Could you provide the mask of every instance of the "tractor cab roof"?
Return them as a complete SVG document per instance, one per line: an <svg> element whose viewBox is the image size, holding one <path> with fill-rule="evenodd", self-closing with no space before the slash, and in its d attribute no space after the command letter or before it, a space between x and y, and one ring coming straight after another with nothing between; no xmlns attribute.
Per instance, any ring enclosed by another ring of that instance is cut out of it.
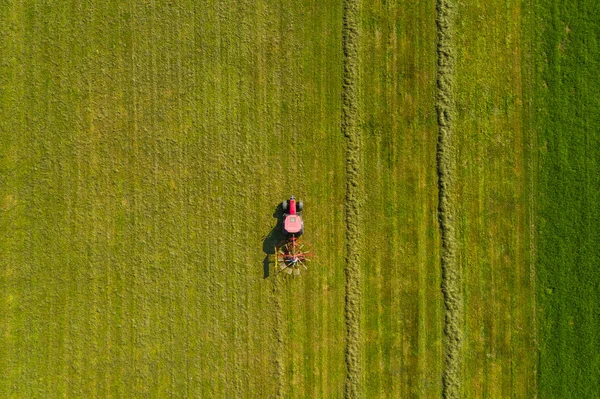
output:
<svg viewBox="0 0 600 399"><path fill-rule="evenodd" d="M297 214L293 215L288 215L285 217L284 224L284 229L287 233L292 234L296 234L301 232L302 231L303 223L301 216Z"/></svg>

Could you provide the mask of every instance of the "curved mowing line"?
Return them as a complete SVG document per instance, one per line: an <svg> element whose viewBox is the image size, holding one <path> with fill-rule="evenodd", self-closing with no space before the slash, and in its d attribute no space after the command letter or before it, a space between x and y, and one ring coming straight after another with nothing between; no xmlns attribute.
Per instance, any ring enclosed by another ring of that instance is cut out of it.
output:
<svg viewBox="0 0 600 399"><path fill-rule="evenodd" d="M439 200L438 212L442 241L441 261L442 275L442 288L445 308L444 341L445 346L442 395L445 399L459 398L461 393L461 380L463 305L459 266L456 256L457 248L455 226L455 206L454 185L456 166L456 154L454 146L453 123L455 112L455 104L453 96L454 82L454 53L453 34L454 12L452 3L448 0L437 0L437 26L438 46L437 99L436 106L438 117L438 126L437 161Z"/></svg>
<svg viewBox="0 0 600 399"><path fill-rule="evenodd" d="M345 386L345 398L351 398L360 397L362 376L360 357L360 305L361 293L360 289L359 211L359 194L360 136L357 125L358 119L357 111L358 97L357 89L358 75L358 16L359 0L344 0L342 37L343 43L344 63L342 90L342 113L341 128L347 142L346 157L346 196L345 200L346 210L346 277L345 313L347 333L347 343L345 356L347 371Z"/></svg>

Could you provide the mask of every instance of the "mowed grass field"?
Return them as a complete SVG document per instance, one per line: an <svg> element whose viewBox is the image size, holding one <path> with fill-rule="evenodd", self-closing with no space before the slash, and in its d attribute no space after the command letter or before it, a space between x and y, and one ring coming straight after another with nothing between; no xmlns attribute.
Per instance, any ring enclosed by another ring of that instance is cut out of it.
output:
<svg viewBox="0 0 600 399"><path fill-rule="evenodd" d="M341 74L341 5L327 8L316 3L180 3L116 2L6 3L2 6L2 199L2 361L4 368L0 392L1 397L280 397L339 397L344 383L344 243L345 143L339 133ZM264 239L275 225L275 206L292 193L305 200L307 232L320 262L309 277L293 281L264 275Z"/></svg>
<svg viewBox="0 0 600 399"><path fill-rule="evenodd" d="M359 2L357 14L348 13L349 0L331 2L262 0L233 2L10 1L0 4L0 365L0 398L54 397L349 398L441 397L446 366L447 320L440 259L444 250L439 222L438 117L439 3L404 0ZM598 310L598 128L598 8L593 2L471 0L452 3L453 98L452 147L457 159L450 186L462 315L458 357L460 398L532 397L592 397L599 391ZM292 194L304 201L305 240L314 246L315 261L300 279L276 273L272 259L276 206ZM358 296L348 299L347 207L358 212L356 243ZM343 135L343 101L350 87L356 95L356 144ZM358 28L356 60L343 52L349 26ZM349 331L358 332L358 352L348 356ZM358 299L359 321L348 317L347 305ZM349 164L358 169L352 181L346 171ZM349 160L349 141L358 157ZM358 74L344 82L350 69Z"/></svg>
<svg viewBox="0 0 600 399"><path fill-rule="evenodd" d="M457 157L456 183L458 254L463 281L464 317L462 366L463 390L461 397L475 398L536 397L535 310L534 261L531 229L532 195L532 134L528 119L528 94L531 64L527 31L521 28L531 23L527 4L520 2L490 1L474 1L457 4L456 43L456 135Z"/></svg>

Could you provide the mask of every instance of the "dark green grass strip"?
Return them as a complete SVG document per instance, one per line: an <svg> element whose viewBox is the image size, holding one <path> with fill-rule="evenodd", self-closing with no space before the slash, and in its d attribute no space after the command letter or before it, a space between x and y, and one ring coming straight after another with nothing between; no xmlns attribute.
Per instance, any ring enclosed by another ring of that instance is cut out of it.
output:
<svg viewBox="0 0 600 399"><path fill-rule="evenodd" d="M437 19L438 41L437 108L439 129L437 155L439 194L439 218L442 240L441 262L442 274L442 289L446 311L444 329L444 341L445 345L443 379L443 398L460 398L461 388L460 382L462 335L461 329L463 318L460 272L456 254L457 248L455 225L454 182L456 166L453 121L455 114L455 102L453 97L454 83L454 58L453 29L454 10L451 2L444 0L438 0L437 7Z"/></svg>
<svg viewBox="0 0 600 399"><path fill-rule="evenodd" d="M347 375L345 385L345 398L351 398L360 397L362 374L360 356L360 324L361 320L360 307L361 300L360 277L359 218L360 166L360 134L358 128L358 94L357 90L358 78L358 18L359 0L345 0L344 4L342 40L343 40L344 63L342 94L342 131L346 139L347 146L346 159L346 237L347 241L346 268L346 293L345 312L347 331L347 342L346 353Z"/></svg>
<svg viewBox="0 0 600 399"><path fill-rule="evenodd" d="M535 118L539 151L536 184L536 215L539 352L539 397L544 398L587 398L598 397L600 390L600 336L598 332L600 324L600 227L600 107L600 4L595 0L566 1L562 0L536 0L537 23L536 82L534 102L537 110Z"/></svg>

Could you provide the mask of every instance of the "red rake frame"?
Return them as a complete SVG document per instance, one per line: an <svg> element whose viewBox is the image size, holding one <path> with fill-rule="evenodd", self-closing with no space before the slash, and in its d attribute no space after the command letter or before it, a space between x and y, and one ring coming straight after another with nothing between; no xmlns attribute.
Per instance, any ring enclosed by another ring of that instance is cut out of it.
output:
<svg viewBox="0 0 600 399"><path fill-rule="evenodd" d="M313 256L310 244L303 242L293 235L289 240L283 243L279 248L275 247L276 263L279 272L285 272L288 274L295 276L299 276L302 269L308 270L307 263L312 261Z"/></svg>

